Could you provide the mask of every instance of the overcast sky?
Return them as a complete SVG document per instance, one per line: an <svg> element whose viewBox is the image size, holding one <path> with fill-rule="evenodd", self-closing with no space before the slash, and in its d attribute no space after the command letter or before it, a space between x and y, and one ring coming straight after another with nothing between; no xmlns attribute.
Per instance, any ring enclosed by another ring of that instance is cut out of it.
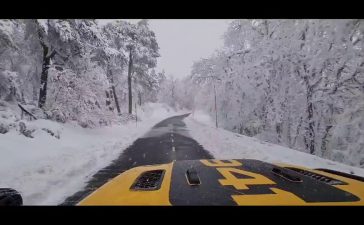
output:
<svg viewBox="0 0 364 225"><path fill-rule="evenodd" d="M160 49L161 56L158 60L157 72L164 69L167 75L171 75L177 78L183 77L189 75L193 62L201 58L205 58L209 56L217 49L223 45L223 41L222 37L227 28L228 24L231 20L214 20L210 19L206 20L200 19L150 19L149 24L151 28L155 33ZM111 20L101 20L101 24ZM128 20L131 22L135 22L139 20Z"/></svg>
<svg viewBox="0 0 364 225"><path fill-rule="evenodd" d="M211 55L214 51L223 45L223 41L222 37L228 26L228 20L196 20L188 19L172 20L163 19L159 20L150 20L150 27L155 33L159 44L161 57L158 61L158 69L165 69L166 75L170 74L176 77L182 77L190 74L192 64L199 59Z"/></svg>

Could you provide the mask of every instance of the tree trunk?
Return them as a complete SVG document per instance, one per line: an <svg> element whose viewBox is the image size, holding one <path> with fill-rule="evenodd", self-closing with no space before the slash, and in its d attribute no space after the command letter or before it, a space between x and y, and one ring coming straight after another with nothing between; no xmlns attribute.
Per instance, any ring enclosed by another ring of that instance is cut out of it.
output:
<svg viewBox="0 0 364 225"><path fill-rule="evenodd" d="M281 142L282 136L282 123L278 123L277 125L276 123L275 129L276 127L277 139L278 144L282 143Z"/></svg>
<svg viewBox="0 0 364 225"><path fill-rule="evenodd" d="M111 82L111 87L113 94L114 99L118 114L120 115L121 113L118 100L117 95L115 89L114 81L112 72L110 69L109 71Z"/></svg>
<svg viewBox="0 0 364 225"><path fill-rule="evenodd" d="M114 111L113 110L111 106L111 102L110 97L108 90L105 91L106 97L106 106L110 111Z"/></svg>
<svg viewBox="0 0 364 225"><path fill-rule="evenodd" d="M332 134L331 130L333 127L333 104L328 104L329 110L330 115L328 115L329 118L326 123L325 132L322 139L321 146L321 156L325 158L329 157L328 156L327 147L327 145L332 136Z"/></svg>
<svg viewBox="0 0 364 225"><path fill-rule="evenodd" d="M288 108L287 129L287 137L288 147L291 148L292 148L292 139L291 132L292 126L291 122L292 124L291 114L291 110L292 109Z"/></svg>
<svg viewBox="0 0 364 225"><path fill-rule="evenodd" d="M115 87L116 86L112 85L112 90L114 98L115 103L117 110L117 111L120 116L121 113L119 105L118 100L115 89Z"/></svg>
<svg viewBox="0 0 364 225"><path fill-rule="evenodd" d="M138 96L139 106L143 105L142 104L142 95L140 91L138 92Z"/></svg>
<svg viewBox="0 0 364 225"><path fill-rule="evenodd" d="M307 119L308 123L308 134L309 138L306 144L307 149L309 149L311 155L315 153L315 134L314 127L313 112L312 93L311 91L310 91L307 96L307 102L308 106L307 109L308 115Z"/></svg>
<svg viewBox="0 0 364 225"><path fill-rule="evenodd" d="M129 57L128 74L128 91L129 97L128 95L129 101L129 105L128 110L129 108L129 114L132 114L132 86L131 88L132 82L132 70L133 64L132 57L132 53L131 49L129 53Z"/></svg>
<svg viewBox="0 0 364 225"><path fill-rule="evenodd" d="M333 127L332 125L327 125L325 129L325 133L322 139L321 148L321 153L322 157L326 157L325 158L328 156L327 147L328 140L331 138L332 134L330 132Z"/></svg>
<svg viewBox="0 0 364 225"><path fill-rule="evenodd" d="M47 95L47 90L48 72L51 60L54 56L55 56L56 52L55 50L51 51L49 46L47 46L46 42L45 44L44 35L40 28L38 30L38 36L40 44L43 50L43 59L41 76L40 87L39 97L38 104L39 108L43 108L45 104ZM36 22L39 28L40 25Z"/></svg>
<svg viewBox="0 0 364 225"><path fill-rule="evenodd" d="M47 94L47 85L48 75L48 71L50 64L50 60L52 59L48 56L48 48L44 43L42 44L43 50L43 60L41 76L40 87L39 97L38 104L39 108L43 108L44 104L45 105Z"/></svg>
<svg viewBox="0 0 364 225"><path fill-rule="evenodd" d="M296 131L295 136L293 140L293 143L291 148L294 148L296 146L297 138L300 132L300 129L302 125L303 119L304 118L300 117L299 123L296 128Z"/></svg>

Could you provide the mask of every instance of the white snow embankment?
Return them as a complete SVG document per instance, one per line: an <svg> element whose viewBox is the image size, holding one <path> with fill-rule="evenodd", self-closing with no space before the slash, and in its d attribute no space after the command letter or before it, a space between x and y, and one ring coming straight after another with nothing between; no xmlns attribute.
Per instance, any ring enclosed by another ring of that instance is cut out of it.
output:
<svg viewBox="0 0 364 225"><path fill-rule="evenodd" d="M100 169L106 166L134 141L145 133L154 125L167 117L180 114L165 106L160 104L150 104L141 110L139 115L142 120L135 124L135 121L130 121L123 125L116 125L108 127L89 129L70 124L62 124L55 122L46 120L24 121L28 127L36 129L32 134L34 138L26 137L14 129L4 134L0 134L0 187L12 188L19 191L22 195L25 205L50 205L59 204L63 202L65 198L80 190L85 186L87 181ZM55 138L41 128L46 128L60 135L60 139Z"/></svg>
<svg viewBox="0 0 364 225"><path fill-rule="evenodd" d="M262 141L258 139L238 134L219 128L216 129L215 124L208 116L200 112L197 112L184 119L189 130L191 136L198 142L216 158L219 159L239 159L243 158L250 159L255 159L273 163L284 163L304 166L308 168L324 168L336 170L348 173L352 173L364 177L364 169L359 168L346 165L312 155L285 147L278 145Z"/></svg>

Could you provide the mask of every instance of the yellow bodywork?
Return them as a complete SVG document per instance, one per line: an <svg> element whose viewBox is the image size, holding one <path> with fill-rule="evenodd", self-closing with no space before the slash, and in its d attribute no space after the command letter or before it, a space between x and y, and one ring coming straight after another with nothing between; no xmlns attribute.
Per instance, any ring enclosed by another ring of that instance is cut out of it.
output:
<svg viewBox="0 0 364 225"><path fill-rule="evenodd" d="M364 182L329 173L322 171L309 169L304 167L297 166L293 166L288 164L278 163L274 164L281 167L292 167L305 170L319 174L339 180L348 183L345 185L332 185L337 188L348 192L356 196L360 199L359 201L351 202L322 202L310 203L302 201L292 201L291 204L286 204L289 205L301 205L322 206L349 206L357 205L364 206ZM272 205L276 205L280 203L278 202L274 203L270 204Z"/></svg>
<svg viewBox="0 0 364 225"><path fill-rule="evenodd" d="M173 164L173 163L151 166L143 166L134 168L126 171L120 175L110 181L97 190L81 201L78 205L147 205L171 205L169 198L169 193L171 180L171 176ZM147 191L130 190L130 188L136 179L140 174L150 170L166 170L160 189L157 190Z"/></svg>
<svg viewBox="0 0 364 225"><path fill-rule="evenodd" d="M81 201L78 205L167 205L171 205L169 197L172 174L173 162L168 164L136 167L125 172L110 181ZM219 183L223 186L229 185L234 187L237 193L241 192L241 194L237 194L231 195L232 199L239 205L311 205L315 206L334 205L364 205L364 182L321 171L308 169L308 168L279 163L274 164L281 167L292 167L305 170L343 181L347 185L332 185L337 188L351 193L359 198L359 201L349 202L306 202L293 193L280 189L274 187L270 188L273 194L248 195L240 191L249 189L248 185L267 185L275 183L263 175L237 169L235 166L241 166L240 162L233 160L228 163L217 160L211 161L215 163L212 163L205 160L200 160L205 166L214 167L225 179L219 179ZM160 189L156 190L147 191L129 190L136 179L140 174L150 170L165 170L165 174ZM238 179L231 176L231 172L238 173L252 177L247 179Z"/></svg>

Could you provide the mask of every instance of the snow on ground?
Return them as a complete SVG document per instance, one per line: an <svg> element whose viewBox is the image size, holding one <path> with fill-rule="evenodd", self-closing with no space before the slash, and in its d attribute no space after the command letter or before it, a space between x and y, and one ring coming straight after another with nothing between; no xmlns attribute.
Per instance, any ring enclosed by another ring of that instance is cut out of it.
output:
<svg viewBox="0 0 364 225"><path fill-rule="evenodd" d="M136 125L135 121L130 121L123 125L117 125L106 127L90 129L81 127L73 124L63 124L47 120L24 121L28 127L36 130L33 133L34 138L29 138L22 135L15 128L4 134L0 134L0 187L9 187L17 190L22 194L25 205L52 205L62 203L65 198L80 190L85 186L87 181L100 169L106 166L134 141L145 133L154 125L167 117L184 113L182 112L175 112L170 108L162 104L147 104L138 112L138 116L141 120ZM50 135L40 128L46 128L60 135L60 140Z"/></svg>
<svg viewBox="0 0 364 225"><path fill-rule="evenodd" d="M63 124L47 120L25 121L27 128L36 130L32 134L35 138L29 138L21 135L17 129L12 129L8 132L0 135L0 187L7 187L16 189L22 194L25 205L53 205L61 203L64 199L85 186L87 181L100 169L106 166L134 141L145 133L154 125L167 117L184 114L188 111L176 111L162 104L147 104L138 112L138 116L141 120L136 125L135 121L130 121L126 124L92 129L84 128L74 124ZM195 139L216 157L221 159L242 158L257 159L270 162L282 162L305 166L311 168L326 168L338 170L364 176L364 169L352 167L277 145L261 141L257 139L230 132L223 129L216 129L214 123L209 116L201 112L197 111L185 119L191 135ZM59 135L60 140L41 129L48 129Z"/></svg>
<svg viewBox="0 0 364 225"><path fill-rule="evenodd" d="M364 177L364 169L353 167L339 163L285 147L278 145L262 141L258 139L238 134L219 128L216 129L215 122L207 115L200 111L196 111L184 120L190 131L191 136L198 142L216 158L221 159L241 159L239 158L255 159L269 162L293 164L303 166L310 168L326 168L354 174Z"/></svg>

